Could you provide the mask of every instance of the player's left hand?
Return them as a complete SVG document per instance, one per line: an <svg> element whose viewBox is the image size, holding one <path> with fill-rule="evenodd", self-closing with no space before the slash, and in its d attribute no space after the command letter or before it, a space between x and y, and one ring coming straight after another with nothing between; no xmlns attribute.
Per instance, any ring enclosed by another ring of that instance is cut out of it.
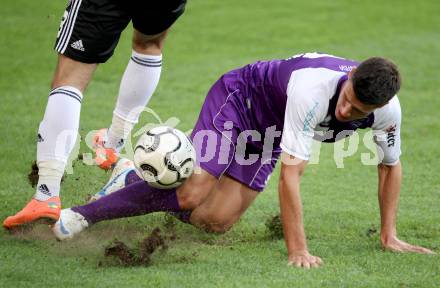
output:
<svg viewBox="0 0 440 288"><path fill-rule="evenodd" d="M396 237L392 237L383 242L382 240L382 246L384 250L388 250L396 252L411 252L425 254L436 254L435 252L429 249L420 246L412 245L403 241L400 240Z"/></svg>

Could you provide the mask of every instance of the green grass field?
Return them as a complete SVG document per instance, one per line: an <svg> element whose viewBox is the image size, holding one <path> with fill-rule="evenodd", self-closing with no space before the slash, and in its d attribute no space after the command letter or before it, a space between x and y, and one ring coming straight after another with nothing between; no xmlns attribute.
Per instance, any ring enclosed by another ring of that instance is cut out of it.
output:
<svg viewBox="0 0 440 288"><path fill-rule="evenodd" d="M13 236L0 229L0 287L324 287L438 287L440 283L440 257L411 254L398 254L382 251L379 244L379 219L375 166L361 166L360 155L364 148L345 160L345 169L336 169L332 145L323 145L319 165L310 165L304 177L302 187L306 232L311 253L322 257L326 264L318 269L307 271L286 266L287 255L283 240L274 240L269 237L265 225L266 220L279 212L277 190L278 169L274 174L266 190L231 231L223 235L210 235L178 222L174 228L178 237L165 252L157 252L150 267L121 267L103 257L103 247L115 238L125 241L133 246L154 228L165 224L163 213L97 224L72 241L65 243L56 242L48 227L40 226L29 232ZM404 0L336 1L246 0L236 1L190 0L186 12L173 28L166 43L162 78L150 105L164 121L174 116L181 120L177 127L183 130L191 130L209 86L225 71L260 59L283 58L303 52L320 51L359 60L378 55L391 58L399 65L403 75L404 83L400 96L403 114L402 139L404 179L401 194L398 227L400 238L414 244L423 245L440 253L440 162L439 80L440 46L440 4L437 0L415 1ZM0 91L1 95L0 220L19 210L34 193L26 178L36 154L36 132L43 115L56 58L52 47L66 1L32 1L17 0L4 2L0 11ZM82 108L80 134L84 137L88 131L109 125L121 75L125 68L131 49L131 27L124 32L113 59L99 68L85 95ZM62 189L64 207L84 203L87 195L96 192L107 180L109 175L97 168L76 161L74 173L67 176ZM152 118L145 115L136 130ZM80 152L90 152L83 143Z"/></svg>

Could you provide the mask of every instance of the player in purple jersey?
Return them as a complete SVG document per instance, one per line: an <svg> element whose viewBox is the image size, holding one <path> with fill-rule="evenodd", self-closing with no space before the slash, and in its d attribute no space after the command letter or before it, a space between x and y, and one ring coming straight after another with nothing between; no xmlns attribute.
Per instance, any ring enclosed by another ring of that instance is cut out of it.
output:
<svg viewBox="0 0 440 288"><path fill-rule="evenodd" d="M400 190L401 177L400 154L400 132L401 114L399 101L395 95L400 88L400 77L396 66L388 60L376 57L360 63L325 54L307 53L284 60L258 62L224 74L211 88L206 98L191 136L196 150L201 173L195 173L177 189L160 190L151 187L139 178L131 166L116 173L121 176L123 189L115 191L108 190L105 196L89 204L62 210L60 219L53 228L56 237L61 240L70 238L92 224L105 220L145 214L157 211L168 211L183 221L212 232L225 232L235 223L264 188L277 160L281 156L282 160L279 187L280 206L289 263L304 268L317 267L323 262L320 258L309 253L303 226L300 192L300 181L310 157L311 144L314 137L322 141L331 142L350 135L358 128L372 128L379 158L379 201L381 220L381 244L386 249L403 252L433 253L431 250L406 243L397 238L396 225L397 206ZM110 183L118 182L115 176Z"/></svg>

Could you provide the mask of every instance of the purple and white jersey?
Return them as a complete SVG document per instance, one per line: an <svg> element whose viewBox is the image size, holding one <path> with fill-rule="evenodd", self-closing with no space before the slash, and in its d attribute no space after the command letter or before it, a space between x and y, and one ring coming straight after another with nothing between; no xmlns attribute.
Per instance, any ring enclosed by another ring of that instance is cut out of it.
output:
<svg viewBox="0 0 440 288"><path fill-rule="evenodd" d="M313 53L306 53L283 60L261 61L227 73L234 76L234 85L241 89L248 107L251 111L253 126L263 134L268 127L275 125L277 131L283 131L280 139L275 139L275 145L279 145L283 151L291 155L307 161L310 157L311 146L313 138L326 142L333 142L350 135L357 129L372 128L380 157L383 164L392 165L397 163L401 154L400 147L400 133L401 113L399 101L396 96L386 105L370 114L366 118L347 122L339 122L335 116L335 108L342 85L347 79L347 73L360 64L358 62L325 54Z"/></svg>

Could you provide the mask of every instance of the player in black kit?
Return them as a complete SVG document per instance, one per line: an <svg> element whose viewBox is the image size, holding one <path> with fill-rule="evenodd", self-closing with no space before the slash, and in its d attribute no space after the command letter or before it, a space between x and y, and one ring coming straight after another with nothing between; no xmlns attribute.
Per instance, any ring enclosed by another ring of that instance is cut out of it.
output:
<svg viewBox="0 0 440 288"><path fill-rule="evenodd" d="M59 196L61 178L64 172L67 160L77 139L83 93L91 79L99 63L105 63L112 55L122 32L131 21L134 28L132 42L132 54L121 81L118 98L113 114L112 123L108 129L101 129L94 135L93 140L97 155L97 164L104 169L109 169L116 162L118 153L122 148L127 137L138 120L140 113L147 104L159 81L162 63L162 50L167 31L185 10L186 0L152 0L148 1L134 0L70 0L63 16L54 49L59 53L58 60L44 116L38 129L37 162L39 170L39 179L35 195L29 203L18 213L5 219L3 227L10 229L42 219L54 222L59 218L61 204Z"/></svg>

